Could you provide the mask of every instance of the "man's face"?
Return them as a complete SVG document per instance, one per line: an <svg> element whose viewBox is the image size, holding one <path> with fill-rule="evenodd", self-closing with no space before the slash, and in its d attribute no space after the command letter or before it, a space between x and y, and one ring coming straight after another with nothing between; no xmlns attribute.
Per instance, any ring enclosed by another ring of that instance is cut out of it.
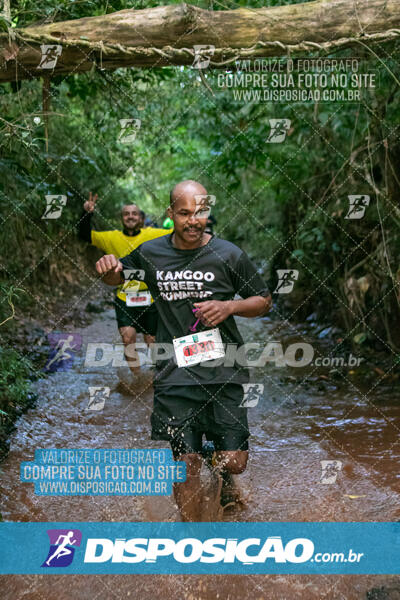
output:
<svg viewBox="0 0 400 600"><path fill-rule="evenodd" d="M190 191L182 193L179 198L175 200L174 205L168 209L168 213L174 222L174 233L188 243L198 243L201 239L207 223L207 218L208 214L204 202L200 201L194 197L199 194L199 191Z"/></svg>
<svg viewBox="0 0 400 600"><path fill-rule="evenodd" d="M133 230L137 229L143 225L141 216L139 208L135 205L125 205L122 210L122 218L123 226L128 230Z"/></svg>

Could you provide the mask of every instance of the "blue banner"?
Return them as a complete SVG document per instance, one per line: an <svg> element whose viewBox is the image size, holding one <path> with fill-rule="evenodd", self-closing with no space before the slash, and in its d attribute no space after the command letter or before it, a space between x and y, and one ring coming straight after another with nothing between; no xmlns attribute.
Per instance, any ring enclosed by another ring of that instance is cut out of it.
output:
<svg viewBox="0 0 400 600"><path fill-rule="evenodd" d="M69 523L20 523L0 523L0 574L7 574L172 574L400 574L400 523L278 523L130 523L79 522Z"/></svg>

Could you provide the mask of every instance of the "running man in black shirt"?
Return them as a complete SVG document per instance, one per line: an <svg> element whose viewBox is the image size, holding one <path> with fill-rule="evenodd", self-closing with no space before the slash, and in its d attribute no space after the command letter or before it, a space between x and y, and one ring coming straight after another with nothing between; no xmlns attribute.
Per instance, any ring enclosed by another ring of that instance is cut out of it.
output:
<svg viewBox="0 0 400 600"><path fill-rule="evenodd" d="M248 369L220 349L230 346L240 347L243 343L234 319L234 315L251 318L266 314L271 307L270 293L255 267L244 252L233 244L206 233L205 229L209 212L201 199L208 196L202 184L189 180L177 184L172 191L168 213L174 224L174 233L142 244L127 256L119 261L114 255L105 255L96 264L97 271L108 285L119 285L123 280L123 269L138 269L151 292L158 313L156 343L167 349L165 358L157 361L154 382L154 406L151 419L153 440L169 440L176 460L185 460L187 468L187 482L175 484L173 492L184 521L197 521L201 519L202 497L200 478L202 442L203 433L214 444L222 475L242 473L246 467L248 456L248 436L247 409L240 407L243 397L243 384L249 381ZM236 293L244 299L234 300Z"/></svg>

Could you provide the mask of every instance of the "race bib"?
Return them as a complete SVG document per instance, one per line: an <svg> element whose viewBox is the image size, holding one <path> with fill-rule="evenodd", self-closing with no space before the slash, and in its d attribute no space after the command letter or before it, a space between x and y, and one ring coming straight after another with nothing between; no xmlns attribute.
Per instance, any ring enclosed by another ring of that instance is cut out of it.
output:
<svg viewBox="0 0 400 600"><path fill-rule="evenodd" d="M147 290L141 290L137 291L126 291L126 305L130 307L136 307L147 306L151 304L151 293Z"/></svg>
<svg viewBox="0 0 400 600"><path fill-rule="evenodd" d="M213 329L187 335L173 340L174 350L178 367L184 367L191 366L206 361L224 357L225 353L219 329Z"/></svg>

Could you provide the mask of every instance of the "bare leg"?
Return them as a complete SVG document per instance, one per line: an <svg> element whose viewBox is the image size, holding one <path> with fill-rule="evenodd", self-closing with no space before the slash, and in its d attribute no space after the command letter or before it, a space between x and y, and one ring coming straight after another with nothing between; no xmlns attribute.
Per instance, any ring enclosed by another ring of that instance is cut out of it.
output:
<svg viewBox="0 0 400 600"><path fill-rule="evenodd" d="M177 460L186 462L186 481L181 483L174 483L174 495L183 521L192 521L196 522L201 520L201 512L203 491L200 479L200 472L202 464L202 458L200 454L193 453L181 455Z"/></svg>
<svg viewBox="0 0 400 600"><path fill-rule="evenodd" d="M129 326L126 326L119 328L119 330L124 346L124 352L125 358L132 372L135 376L139 374L140 370L140 366L139 357L134 345L136 344L136 328Z"/></svg>
<svg viewBox="0 0 400 600"><path fill-rule="evenodd" d="M248 451L242 451L223 451L217 452L216 458L217 462L216 470L219 471L222 481L222 485L220 501L223 507L238 505L239 504L246 505L240 492L240 488L236 484L234 475L242 473L246 468L248 457Z"/></svg>

